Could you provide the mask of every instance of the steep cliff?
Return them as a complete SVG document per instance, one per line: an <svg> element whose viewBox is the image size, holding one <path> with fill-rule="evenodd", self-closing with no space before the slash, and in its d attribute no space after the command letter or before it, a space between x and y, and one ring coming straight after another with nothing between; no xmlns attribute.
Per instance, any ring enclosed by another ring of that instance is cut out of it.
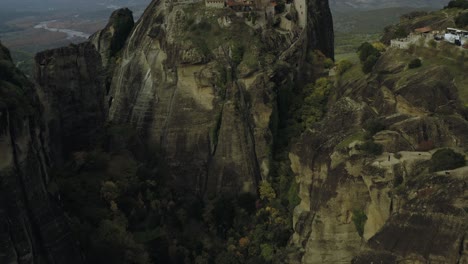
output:
<svg viewBox="0 0 468 264"><path fill-rule="evenodd" d="M101 56L103 68L104 67L112 66L108 64L114 64L111 60L123 47L127 38L131 31L134 25L134 22L132 12L127 8L119 9L113 12L109 19L109 21L105 28L97 32L91 36L89 40L94 46Z"/></svg>
<svg viewBox="0 0 468 264"><path fill-rule="evenodd" d="M131 124L136 127L150 149L161 151L171 169L175 184L201 193L238 192L256 192L258 180L268 179L273 142L272 125L275 116L277 89L296 79L305 60L306 51L317 48L333 57L333 33L330 12L326 1L310 2L308 9L298 2L296 8L290 8L291 18L295 17L294 12L308 13L307 21L315 18L304 28L300 27L301 15L295 20L291 29L285 31L271 26L267 17L260 17L254 22L238 17L230 9L207 9L203 3L188 5L173 5L169 2L153 1L131 33L114 72L110 93L109 121L120 124Z"/></svg>
<svg viewBox="0 0 468 264"><path fill-rule="evenodd" d="M270 180L278 122L278 92L296 90L307 65L315 63L310 60L313 49L321 49L324 54L333 57L333 33L330 13L326 1L290 2L280 14L246 13L241 17L230 9L209 9L204 3L182 4L154 0L136 25L128 8L114 12L107 26L92 36L88 42L43 52L36 55L35 85L30 84L21 74L21 82L11 79L13 66L7 54L0 77L12 85L2 86L2 93L16 93L16 85L28 93L2 105L2 148L8 155L2 157L0 170L2 193L1 213L5 220L2 231L2 262L11 263L81 263L83 259L74 241L79 241L87 262L146 263L152 261L166 263L180 263L182 259L193 261L200 258L216 262L228 253L227 234L235 240L254 231L255 224L235 235L230 230L240 223L257 219L253 213L259 180ZM285 258L284 248L291 231L283 211L272 223L257 220L264 230L274 230L270 247L277 247L278 262ZM241 257L255 261L265 243L263 239L251 244L253 251ZM137 144L128 149L121 138L128 138L134 129ZM71 238L68 223L72 225L76 237ZM267 253L260 261L272 259ZM54 168L53 176L49 176L50 167ZM117 140L104 137L112 134ZM106 144L107 150L98 149ZM212 240L221 242L213 246Z"/></svg>
<svg viewBox="0 0 468 264"><path fill-rule="evenodd" d="M47 141L50 145L54 162L60 163L74 151L94 147L94 143L99 139L99 133L103 128L107 111L104 100L105 92L105 74L101 64L101 57L92 44L84 43L38 53L35 58L36 64L35 74L36 88L44 108L44 116L48 133Z"/></svg>
<svg viewBox="0 0 468 264"><path fill-rule="evenodd" d="M307 11L308 13L308 26L307 24L309 42L308 46L309 50L313 50L317 49L321 51L328 57L334 59L334 37L333 20L328 0L316 0L314 1L307 1L308 7Z"/></svg>
<svg viewBox="0 0 468 264"><path fill-rule="evenodd" d="M467 167L444 169L430 165L438 161L437 150L449 147L462 156L468 151L468 123L465 110L459 95L466 89L463 82L458 82L457 71L449 71L451 60L435 59L435 63L429 60L436 53L428 48L421 47L412 51L390 49L381 56L370 75L364 75L357 66L337 79L337 85L329 103L330 108L324 120L303 135L290 154L291 163L299 184L301 203L295 208L294 217L295 233L291 242L298 247L300 253L295 258L296 263L336 263L341 262L364 263L465 263L467 259L466 242L467 226L466 199ZM416 69L410 69L405 66L416 56L422 57L424 66ZM453 162L447 156L445 163Z"/></svg>
<svg viewBox="0 0 468 264"><path fill-rule="evenodd" d="M48 190L50 162L48 145L46 141L46 131L42 119L42 108L32 85L23 74L18 71L13 64L8 50L0 44L0 184L0 263L82 263L82 259L75 240L71 237L70 229L64 215L57 203L57 197L53 197Z"/></svg>

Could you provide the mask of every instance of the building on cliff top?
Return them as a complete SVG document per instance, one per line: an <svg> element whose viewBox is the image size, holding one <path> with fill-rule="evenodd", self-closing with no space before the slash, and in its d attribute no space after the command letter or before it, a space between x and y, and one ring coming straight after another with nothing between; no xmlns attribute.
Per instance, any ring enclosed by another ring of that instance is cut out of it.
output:
<svg viewBox="0 0 468 264"><path fill-rule="evenodd" d="M413 31L416 33L421 34L427 34L432 32L432 29L429 27L423 27L421 28L417 28Z"/></svg>
<svg viewBox="0 0 468 264"><path fill-rule="evenodd" d="M452 28L447 28L446 32L444 35L444 40L451 43L459 46L463 46L466 44L468 44L468 31L460 29Z"/></svg>
<svg viewBox="0 0 468 264"><path fill-rule="evenodd" d="M225 0L205 0L205 3L206 7L211 8L222 8L226 7L226 5Z"/></svg>

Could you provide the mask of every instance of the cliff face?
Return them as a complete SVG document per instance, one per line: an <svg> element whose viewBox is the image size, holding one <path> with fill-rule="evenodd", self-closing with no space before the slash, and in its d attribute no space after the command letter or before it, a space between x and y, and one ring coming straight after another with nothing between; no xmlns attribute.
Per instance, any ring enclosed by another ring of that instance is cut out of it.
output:
<svg viewBox="0 0 468 264"><path fill-rule="evenodd" d="M315 15L314 21L301 26L294 6L289 7L282 19L288 26L288 30L275 28L269 18L261 16L255 19L239 18L229 9L208 9L201 3L190 5L174 5L161 1L153 1L134 28L130 10L116 10L105 29L97 33L87 43L41 52L35 57L36 65L35 86L16 70L7 51L1 46L0 83L0 148L5 155L0 156L0 186L1 190L0 219L2 223L0 231L1 263L83 263L82 258L61 210L55 184L50 182L49 175L50 167L62 165L74 152L93 147L107 121L112 124L129 126L136 129L146 148L137 150L140 156L161 155L169 168L173 186L204 195L247 192L256 193L258 180L269 179L274 137L277 124L277 90L290 89L301 74L307 53L312 49L320 49L329 56L333 56L332 24L326 1L312 2L306 12L307 16Z"/></svg>
<svg viewBox="0 0 468 264"><path fill-rule="evenodd" d="M438 148L450 147L463 154L467 152L468 134L468 122L458 95L459 86L453 81L455 76L442 65L428 65L416 70L404 68L412 58L405 50L389 50L380 58L371 75L364 76L357 67L339 79L338 87L326 118L313 129L304 134L290 154L291 164L300 185L301 204L295 208L294 217L295 233L291 242L302 251L296 258L297 263L336 263L341 262L366 263L394 263L400 261L407 263L463 263L467 261L466 242L467 227L466 200L467 167L451 170L431 172L432 156ZM382 146L382 152L365 147L375 143ZM379 129L370 128L369 123L379 124Z"/></svg>
<svg viewBox="0 0 468 264"><path fill-rule="evenodd" d="M46 133L41 118L42 109L32 85L23 74L18 71L12 62L8 50L0 44L0 147L1 151L0 160L0 253L0 263L82 263L80 253L74 240L71 236L65 217L56 202L56 198L49 194L47 187L49 180L49 149L45 141Z"/></svg>
<svg viewBox="0 0 468 264"><path fill-rule="evenodd" d="M71 152L90 147L97 139L99 132L103 127L107 111L104 103L105 90L104 73L99 54L90 42L57 49L45 51L37 54L35 58L36 64L35 77L37 90L44 108L44 115L54 162L60 163Z"/></svg>
<svg viewBox="0 0 468 264"><path fill-rule="evenodd" d="M106 68L111 66L114 64L111 60L123 47L128 36L134 26L134 22L132 12L127 8L119 9L113 12L110 18L108 23L105 28L97 32L91 36L89 41L93 44L95 48L99 53L101 57L103 67Z"/></svg>
<svg viewBox="0 0 468 264"><path fill-rule="evenodd" d="M313 1L307 1L308 7L308 37L309 41L308 48L311 50L318 49L325 55L330 58L334 58L334 37L333 20L328 0L317 0Z"/></svg>
<svg viewBox="0 0 468 264"><path fill-rule="evenodd" d="M271 125L275 116L276 90L287 82L294 80L303 64L307 47L320 48L328 55L333 55L332 25L327 2L319 1L311 6L310 15L320 13L304 32L296 20L291 30L284 32L269 27L249 26L227 9L206 9L203 3L191 5L173 5L160 1L153 1L131 33L113 74L110 96L109 120L116 123L132 124L144 138L145 143L151 149L161 150L172 171L175 183L202 193L233 192L256 192L256 181L268 178L273 139Z"/></svg>

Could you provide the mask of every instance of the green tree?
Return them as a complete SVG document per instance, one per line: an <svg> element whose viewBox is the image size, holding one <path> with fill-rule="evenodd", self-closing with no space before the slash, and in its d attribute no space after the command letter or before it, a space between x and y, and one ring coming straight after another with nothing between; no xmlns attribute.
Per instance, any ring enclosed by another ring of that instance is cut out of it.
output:
<svg viewBox="0 0 468 264"><path fill-rule="evenodd" d="M261 182L259 188L260 197L262 200L266 200L271 201L276 198L276 193L275 191L269 182L264 180L264 181Z"/></svg>
<svg viewBox="0 0 468 264"><path fill-rule="evenodd" d="M431 164L430 169L432 172L437 171L445 170L449 170L461 167L465 165L466 163L464 155L461 154L456 152L451 149L447 148L438 150L432 155L431 160Z"/></svg>
<svg viewBox="0 0 468 264"><path fill-rule="evenodd" d="M468 26L468 12L466 12L459 15L455 18L455 23L457 26L462 28Z"/></svg>
<svg viewBox="0 0 468 264"><path fill-rule="evenodd" d="M379 50L375 48L372 44L366 42L362 44L361 45L358 49L359 58L361 62L363 72L367 74L371 72L378 59L380 55L380 54Z"/></svg>
<svg viewBox="0 0 468 264"><path fill-rule="evenodd" d="M342 75L343 74L353 66L352 62L351 62L348 60L342 60L337 63L336 71L338 75Z"/></svg>
<svg viewBox="0 0 468 264"><path fill-rule="evenodd" d="M233 46L232 51L231 57L234 64L235 63L237 65L242 61L244 54L244 47L238 44Z"/></svg>
<svg viewBox="0 0 468 264"><path fill-rule="evenodd" d="M422 63L420 59L418 58L411 60L409 64L408 63L408 68L411 69L417 68L422 66Z"/></svg>
<svg viewBox="0 0 468 264"><path fill-rule="evenodd" d="M274 255L274 248L269 244L261 244L261 255L263 258L264 259L269 262L270 261L273 259Z"/></svg>
<svg viewBox="0 0 468 264"><path fill-rule="evenodd" d="M378 57L374 55L370 55L362 64L362 71L367 74L371 72L374 66L378 60Z"/></svg>
<svg viewBox="0 0 468 264"><path fill-rule="evenodd" d="M468 1L466 0L453 0L448 3L448 5L444 8L457 8L468 9Z"/></svg>
<svg viewBox="0 0 468 264"><path fill-rule="evenodd" d="M383 146L372 141L373 140L370 140L366 141L362 144L358 145L358 149L364 151L369 154L374 155L378 155L382 154L383 150Z"/></svg>
<svg viewBox="0 0 468 264"><path fill-rule="evenodd" d="M362 237L364 232L364 227L367 220L367 217L364 211L360 210L353 210L353 213L352 220L355 225L357 231L360 236Z"/></svg>
<svg viewBox="0 0 468 264"><path fill-rule="evenodd" d="M409 32L402 26L398 26L395 31L394 33L394 37L397 38L406 38L408 36Z"/></svg>
<svg viewBox="0 0 468 264"><path fill-rule="evenodd" d="M361 62L365 62L369 56L373 56L372 55L376 57L380 56L380 53L378 49L377 49L371 44L367 42L365 42L361 44L361 45L358 49L359 58Z"/></svg>

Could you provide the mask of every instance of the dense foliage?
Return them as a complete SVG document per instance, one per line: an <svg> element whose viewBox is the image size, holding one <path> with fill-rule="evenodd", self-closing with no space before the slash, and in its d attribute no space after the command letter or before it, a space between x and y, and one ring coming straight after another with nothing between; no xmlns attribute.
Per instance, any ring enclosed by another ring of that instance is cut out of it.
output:
<svg viewBox="0 0 468 264"><path fill-rule="evenodd" d="M348 60L342 60L338 62L336 67L336 71L338 75L342 75L343 74L347 71L352 68L353 64L353 63Z"/></svg>
<svg viewBox="0 0 468 264"><path fill-rule="evenodd" d="M468 1L466 0L453 0L448 3L448 5L444 8L459 8L468 9Z"/></svg>
<svg viewBox="0 0 468 264"><path fill-rule="evenodd" d="M418 58L411 60L409 64L408 63L408 68L411 69L417 68L422 66L422 63L420 59Z"/></svg>
<svg viewBox="0 0 468 264"><path fill-rule="evenodd" d="M455 18L455 23L457 27L463 28L468 26L468 12L466 12L459 15Z"/></svg>
<svg viewBox="0 0 468 264"><path fill-rule="evenodd" d="M376 63L377 62L379 57L380 57L380 53L378 49L376 48L371 44L367 42L365 42L358 48L358 52L359 58L361 62L362 67L362 71L365 73L369 73L372 71L373 67Z"/></svg>
<svg viewBox="0 0 468 264"><path fill-rule="evenodd" d="M441 149L436 151L432 156L431 159L431 163L430 170L433 171L449 170L464 166L466 163L464 155L461 154L456 152L451 149L447 148L443 149Z"/></svg>
<svg viewBox="0 0 468 264"><path fill-rule="evenodd" d="M372 141L373 140L368 140L363 143L357 146L357 149L361 150L370 155L378 155L382 154L383 150L383 146Z"/></svg>
<svg viewBox="0 0 468 264"><path fill-rule="evenodd" d="M362 237L364 232L364 227L367 220L367 217L364 211L362 210L353 210L353 213L352 220L359 235Z"/></svg>

